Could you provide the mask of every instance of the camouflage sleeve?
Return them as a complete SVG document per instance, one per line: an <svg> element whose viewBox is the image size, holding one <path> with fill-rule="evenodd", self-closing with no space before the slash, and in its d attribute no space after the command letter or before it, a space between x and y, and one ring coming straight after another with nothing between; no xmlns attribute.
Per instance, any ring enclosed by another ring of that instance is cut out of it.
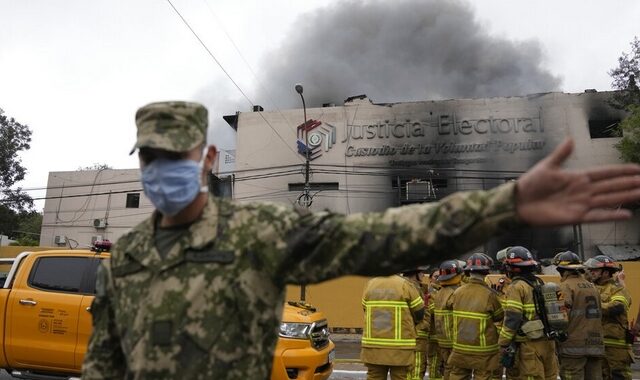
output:
<svg viewBox="0 0 640 380"><path fill-rule="evenodd" d="M124 379L126 363L120 344L120 339L114 323L114 312L110 300L111 291L109 277L109 260L103 260L98 270L96 284L96 296L91 306L91 311L93 319L93 332L88 345L82 368L82 380L89 380Z"/></svg>
<svg viewBox="0 0 640 380"><path fill-rule="evenodd" d="M315 283L348 274L370 276L387 275L420 265L435 264L478 246L494 235L519 226L515 211L515 183L511 182L488 191L457 193L436 203L420 204L388 209L379 213L355 214L346 216L329 212L309 213L278 207L269 218L269 225L263 225L253 234L271 239L269 243L281 248L277 255L269 260L274 266L274 280L289 283ZM266 229L271 231L276 230L276 234L265 234Z"/></svg>
<svg viewBox="0 0 640 380"><path fill-rule="evenodd" d="M499 336L499 346L507 346L513 341L524 320L525 313L524 296L521 291L521 287L513 284L507 288L504 300L502 303L504 312L504 321L503 321Z"/></svg>

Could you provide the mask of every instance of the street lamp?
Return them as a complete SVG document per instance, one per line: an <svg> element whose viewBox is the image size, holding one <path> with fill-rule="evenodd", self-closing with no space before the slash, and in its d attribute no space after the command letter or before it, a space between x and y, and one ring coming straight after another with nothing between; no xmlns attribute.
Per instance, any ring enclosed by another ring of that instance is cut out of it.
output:
<svg viewBox="0 0 640 380"><path fill-rule="evenodd" d="M305 100L303 94L303 86L299 83L294 86L296 91L300 96L302 101L304 118L303 126L303 130L305 135L305 182L303 192L298 198L297 203L304 207L308 208L312 205L312 200L310 194L310 183L309 179L310 175L310 151L309 146L307 126L306 105Z"/></svg>
<svg viewBox="0 0 640 380"><path fill-rule="evenodd" d="M307 208L311 206L312 201L310 195L310 184L309 180L310 170L310 161L309 157L310 149L309 151L308 132L306 129L307 125L306 107L305 100L303 94L303 86L299 83L294 85L295 90L300 96L302 101L303 109L304 120L303 125L303 129L305 136L305 182L303 192L298 198L298 204ZM306 300L306 285L301 283L301 292L300 296L302 302Z"/></svg>

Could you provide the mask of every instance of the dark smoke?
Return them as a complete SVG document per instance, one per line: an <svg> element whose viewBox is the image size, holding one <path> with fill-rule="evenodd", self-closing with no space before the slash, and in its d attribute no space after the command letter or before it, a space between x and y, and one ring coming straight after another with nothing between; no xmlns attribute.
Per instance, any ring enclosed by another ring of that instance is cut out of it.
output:
<svg viewBox="0 0 640 380"><path fill-rule="evenodd" d="M299 18L280 47L267 55L261 76L280 107L298 107L300 102L292 87L297 82L304 84L307 104L314 107L331 101L339 105L349 96L366 93L375 103L390 102L522 95L557 90L561 81L542 67L543 55L537 41L513 42L503 38L488 35L483 26L476 21L470 5L466 2L447 0L410 0L376 1L347 0L314 11Z"/></svg>

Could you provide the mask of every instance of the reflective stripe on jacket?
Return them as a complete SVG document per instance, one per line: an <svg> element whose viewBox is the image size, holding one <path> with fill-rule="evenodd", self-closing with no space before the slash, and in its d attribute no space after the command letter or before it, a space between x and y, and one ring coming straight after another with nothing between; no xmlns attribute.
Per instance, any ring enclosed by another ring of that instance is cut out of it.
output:
<svg viewBox="0 0 640 380"><path fill-rule="evenodd" d="M370 280L365 287L362 303L365 313L365 327L363 331L362 348L386 348L415 350L416 344L415 314L425 308L422 296L410 281L398 275L386 277L377 277Z"/></svg>
<svg viewBox="0 0 640 380"><path fill-rule="evenodd" d="M450 298L446 307L452 311L453 319L453 351L461 353L494 355L498 350L498 333L495 323L501 321L504 315L497 292L488 287L482 279L470 278L468 283L457 289Z"/></svg>
<svg viewBox="0 0 640 380"><path fill-rule="evenodd" d="M504 319L500 333L499 346L507 346L512 341L521 342L525 342L529 340L526 336L517 333L523 323L528 321L539 320L540 318L535 309L533 289L526 281L520 278L516 277L506 289L503 301L504 315Z"/></svg>
<svg viewBox="0 0 640 380"><path fill-rule="evenodd" d="M434 328L435 339L440 347L451 348L453 344L452 338L453 334L453 315L452 311L446 308L447 303L455 291L460 286L456 285L449 286L443 286L436 294L433 298Z"/></svg>
<svg viewBox="0 0 640 380"><path fill-rule="evenodd" d="M628 344L625 339L626 328L628 328L628 313L631 303L631 299L628 290L618 284L612 279L611 279L604 284L595 286L600 291L602 306L602 321L605 347L630 348L632 344ZM623 307L625 311L616 313L611 311L620 307Z"/></svg>

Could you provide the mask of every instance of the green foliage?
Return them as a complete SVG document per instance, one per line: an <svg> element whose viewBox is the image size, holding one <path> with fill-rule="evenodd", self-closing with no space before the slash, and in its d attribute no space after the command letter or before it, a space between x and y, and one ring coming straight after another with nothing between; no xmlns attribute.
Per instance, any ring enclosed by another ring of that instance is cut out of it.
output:
<svg viewBox="0 0 640 380"><path fill-rule="evenodd" d="M613 78L612 87L617 90L613 95L610 103L614 107L620 109L625 109L630 112L627 117L620 123L620 128L622 132L622 138L616 145L622 159L627 162L640 163L640 91L637 81L640 80L640 40L636 36L631 43L631 53L623 53L618 59L618 67L609 71L609 75Z"/></svg>
<svg viewBox="0 0 640 380"><path fill-rule="evenodd" d="M31 197L24 193L21 188L11 189L14 184L24 179L26 170L18 156L19 152L28 150L30 146L32 132L28 127L5 115L4 111L0 108L0 204L16 212L22 212L32 207L33 203Z"/></svg>
<svg viewBox="0 0 640 380"><path fill-rule="evenodd" d="M626 109L631 104L640 105L640 90L637 83L640 79L640 40L636 36L631 43L631 53L623 53L618 59L618 67L609 71L609 75L613 78L612 87L618 91L613 95L611 105L619 109Z"/></svg>
<svg viewBox="0 0 640 380"><path fill-rule="evenodd" d="M616 147L620 153L622 159L627 162L640 163L640 105L631 105L627 107L630 111L630 115L622 121L620 125L622 130L623 136L619 143L616 144Z"/></svg>
<svg viewBox="0 0 640 380"><path fill-rule="evenodd" d="M18 213L4 206L0 205L0 233L7 236L11 239L17 241L12 245L29 246L38 246L43 214L35 211L25 211Z"/></svg>

